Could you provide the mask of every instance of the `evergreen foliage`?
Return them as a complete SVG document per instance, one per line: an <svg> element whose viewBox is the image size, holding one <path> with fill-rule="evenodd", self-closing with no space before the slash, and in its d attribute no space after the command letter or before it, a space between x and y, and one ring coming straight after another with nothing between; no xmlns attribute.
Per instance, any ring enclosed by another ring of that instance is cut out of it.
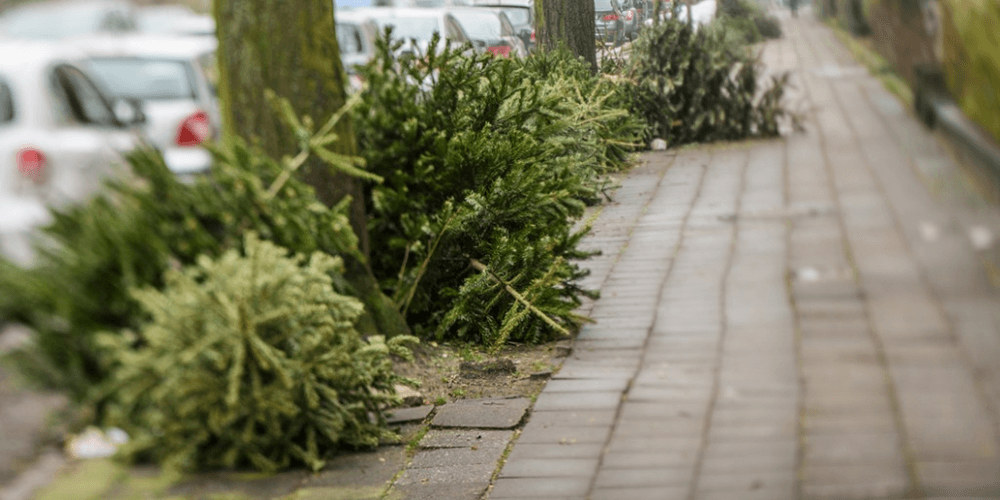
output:
<svg viewBox="0 0 1000 500"><path fill-rule="evenodd" d="M762 88L761 69L756 55L740 41L733 39L725 25L713 23L696 32L685 22L669 19L645 31L634 44L630 60L625 65L624 73L632 86L632 111L647 121L648 138L662 138L671 146L694 142L742 139L753 136L775 136L779 133L778 120L791 114L784 109L782 100L789 77L787 73L771 77L769 86Z"/></svg>
<svg viewBox="0 0 1000 500"><path fill-rule="evenodd" d="M440 47L435 39L423 57L394 58L398 44L382 39L374 61L362 70L367 86L354 116L358 141L370 170L386 179L368 195L373 267L388 295L393 296L416 332L441 338L458 338L498 346L507 340L537 342L568 332L584 320L572 314L584 292L573 283L585 274L574 261L587 255L575 249L584 232L573 232L572 220L580 217L586 204L596 202L606 173L622 169L641 135L642 123L628 113L615 85L592 75L588 66L563 50L536 54L524 60L462 54L463 48Z"/></svg>
<svg viewBox="0 0 1000 500"><path fill-rule="evenodd" d="M129 456L148 456L167 466L184 470L247 466L270 472L300 462L316 470L323 466L323 454L339 445L374 446L387 431L368 415L378 415L380 405L398 402L392 386L399 379L393 374L390 354L410 356L405 344L416 339L400 335L386 342L381 336L362 340L353 325L364 308L358 300L334 292L331 275L342 273L342 261L323 252L289 257L285 249L260 239L251 231L243 244L245 256L232 248L215 260L203 256L183 271L167 270L162 291L148 286L132 294L150 318L135 332L103 334L97 343L108 352L113 375L106 388L111 398L105 422L124 428L132 437L124 453Z"/></svg>
<svg viewBox="0 0 1000 500"><path fill-rule="evenodd" d="M210 176L199 177L191 183L181 182L154 151L138 150L128 157L133 175L130 179L110 182L108 191L83 204L53 211L54 222L44 229L36 268L23 269L0 259L0 320L21 321L36 331L33 347L13 354L14 361L34 380L48 387L64 390L79 402L92 397L91 389L109 377L108 365L93 343L95 332L139 327L139 304L127 293L131 287L163 287L163 270L193 264L201 254L214 257L241 245L244 233L253 229L263 238L299 253L323 252L332 255L357 254L357 240L347 217L349 199L330 209L318 202L313 189L289 173L309 154L319 154L347 169L355 161L324 152L323 145L334 139L326 125L318 131L307 130L308 119L290 124L299 130L303 141L301 154L278 163L234 138L213 150L216 160ZM336 285L339 292L353 294L349 284L338 275Z"/></svg>

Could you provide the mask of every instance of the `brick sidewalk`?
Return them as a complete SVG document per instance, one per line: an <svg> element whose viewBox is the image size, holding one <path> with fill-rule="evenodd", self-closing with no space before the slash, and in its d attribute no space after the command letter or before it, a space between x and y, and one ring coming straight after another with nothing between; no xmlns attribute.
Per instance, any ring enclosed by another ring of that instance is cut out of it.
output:
<svg viewBox="0 0 1000 500"><path fill-rule="evenodd" d="M781 140L704 147L645 155L645 163L627 176L613 203L604 209L587 244L605 251L593 264L589 284L603 291L590 313L598 323L584 327L569 359L543 391L488 498L751 500L1000 497L1000 460L998 456L1000 381L1000 296L965 234L968 225L978 219L1000 223L996 208L964 206L952 190L927 188L959 171L947 152L879 83L852 60L829 29L804 16L785 23L786 38L768 45L763 58L771 69L792 69L801 107L807 111L807 131Z"/></svg>

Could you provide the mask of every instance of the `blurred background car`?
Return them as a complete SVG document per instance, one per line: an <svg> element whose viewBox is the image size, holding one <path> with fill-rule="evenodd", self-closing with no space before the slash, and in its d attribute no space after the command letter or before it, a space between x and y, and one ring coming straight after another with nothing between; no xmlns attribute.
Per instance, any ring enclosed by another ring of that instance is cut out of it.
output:
<svg viewBox="0 0 1000 500"><path fill-rule="evenodd" d="M622 8L617 0L595 0L595 18L596 38L604 43L613 43L617 45L623 41L625 29Z"/></svg>
<svg viewBox="0 0 1000 500"><path fill-rule="evenodd" d="M0 104L0 251L18 263L29 264L32 257L29 242L30 232L50 219L45 206L61 206L82 201L99 189L105 178L127 172L123 156L141 143L140 131L143 115L138 105L125 99L114 99L87 71L83 63L83 54L64 44L35 41L0 41Z"/></svg>
<svg viewBox="0 0 1000 500"><path fill-rule="evenodd" d="M138 30L135 8L130 3L118 0L58 0L29 3L0 12L0 38L59 39L102 33L121 34Z"/></svg>
<svg viewBox="0 0 1000 500"><path fill-rule="evenodd" d="M136 13L138 31L148 34L188 36L202 36L215 37L215 21L211 16L196 13L187 6L175 4L146 6L141 8Z"/></svg>
<svg viewBox="0 0 1000 500"><path fill-rule="evenodd" d="M363 20L370 20L376 24L380 34L387 27L391 26L393 39L404 40L404 46L400 49L399 54L410 54L425 53L435 32L439 33L443 41L450 41L453 47L472 41L459 21L446 8L416 8L376 7L365 9L358 9L351 11L351 15ZM437 50L442 50L444 43L440 43Z"/></svg>
<svg viewBox="0 0 1000 500"><path fill-rule="evenodd" d="M534 5L533 0L473 0L473 4L478 7L497 8L503 11L514 28L515 33L522 41L525 47L529 51L534 50L535 42L534 29L533 25L534 21Z"/></svg>
<svg viewBox="0 0 1000 500"><path fill-rule="evenodd" d="M216 50L217 40L211 37L159 37L138 35L134 36L109 36L85 38L74 42L87 56L86 67L115 95L141 102L146 118L144 129L147 140L162 153L166 164L173 172L182 175L195 174L209 170L213 158L201 145L218 134L220 122L217 100L199 61Z"/></svg>
<svg viewBox="0 0 1000 500"><path fill-rule="evenodd" d="M376 23L364 11L344 10L335 13L337 39L343 65L348 77L349 91L356 91L361 88L362 82L356 67L366 65L375 55L375 41L380 31Z"/></svg>
<svg viewBox="0 0 1000 500"><path fill-rule="evenodd" d="M527 56L527 51L521 39L516 36L514 28L503 10L477 7L456 8L447 9L456 18L479 49L488 51L498 56L523 58Z"/></svg>

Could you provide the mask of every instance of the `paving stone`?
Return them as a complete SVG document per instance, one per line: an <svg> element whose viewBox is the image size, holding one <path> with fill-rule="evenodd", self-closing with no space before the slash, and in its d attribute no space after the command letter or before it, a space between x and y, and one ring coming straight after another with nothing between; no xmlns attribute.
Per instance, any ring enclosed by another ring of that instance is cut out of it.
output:
<svg viewBox="0 0 1000 500"><path fill-rule="evenodd" d="M567 426L571 427L592 426L605 426L610 427L614 422L617 416L615 410L568 410L566 411L532 411L529 417L529 422L533 422L544 427L554 427Z"/></svg>
<svg viewBox="0 0 1000 500"><path fill-rule="evenodd" d="M472 483L468 484L460 483L412 483L394 487L393 492L402 496L396 497L391 493L387 498L404 498L408 500L479 500L488 486L488 481L486 484L480 483Z"/></svg>
<svg viewBox="0 0 1000 500"><path fill-rule="evenodd" d="M648 467L623 469L611 468L601 468L598 472L594 484L594 488L626 488L660 486L685 486L691 482L694 476L694 466L683 466L681 467L662 467L652 468Z"/></svg>
<svg viewBox="0 0 1000 500"><path fill-rule="evenodd" d="M388 446L379 448L375 451L337 455L327 460L325 467L319 473L307 475L301 480L301 487L356 486L385 486L406 463L406 454L404 448L400 446Z"/></svg>
<svg viewBox="0 0 1000 500"><path fill-rule="evenodd" d="M900 441L898 435L894 432L876 433L867 433L851 432L839 435L829 434L806 434L804 438L805 444L804 459L807 463L830 464L896 463L901 458Z"/></svg>
<svg viewBox="0 0 1000 500"><path fill-rule="evenodd" d="M434 409L434 405L426 405L422 406L406 408L395 408L387 411L385 416L387 424L396 424L408 422L421 421L425 419Z"/></svg>
<svg viewBox="0 0 1000 500"><path fill-rule="evenodd" d="M422 468L409 468L402 473L394 484L399 487L414 484L467 484L482 485L481 491L487 487L497 464L495 462L474 463Z"/></svg>
<svg viewBox="0 0 1000 500"><path fill-rule="evenodd" d="M670 437L701 435L705 424L703 420L699 419L680 417L666 417L653 419L623 418L619 420L614 432L615 437L639 437L643 436Z"/></svg>
<svg viewBox="0 0 1000 500"><path fill-rule="evenodd" d="M505 448L513 435L513 431L499 430L470 430L432 429L426 433L420 442L420 448L470 448L474 446L481 449L490 448Z"/></svg>
<svg viewBox="0 0 1000 500"><path fill-rule="evenodd" d="M697 449L687 449L685 450L662 450L638 452L634 451L610 451L604 455L601 464L602 469L629 469L652 468L667 468L689 466L693 467L698 459Z"/></svg>
<svg viewBox="0 0 1000 500"><path fill-rule="evenodd" d="M560 478L501 478L496 480L490 495L490 499L534 497L543 498L557 498L579 496L586 496L590 486L590 478L584 477L562 477Z"/></svg>
<svg viewBox="0 0 1000 500"><path fill-rule="evenodd" d="M916 466L921 483L928 495L945 496L970 496L980 498L1000 498L1000 459L993 457L987 458L983 458L960 461L917 462Z"/></svg>
<svg viewBox="0 0 1000 500"><path fill-rule="evenodd" d="M617 437L609 442L607 449L608 453L619 452L652 453L667 452L690 452L698 450L701 445L701 436L687 436L683 437L662 438L660 437Z"/></svg>
<svg viewBox="0 0 1000 500"><path fill-rule="evenodd" d="M594 392L586 393L561 393L544 391L536 400L534 407L534 411L577 410L612 410L617 408L621 401L622 393L615 391Z"/></svg>
<svg viewBox="0 0 1000 500"><path fill-rule="evenodd" d="M678 417L698 419L703 418L708 410L708 401L701 403L683 402L661 403L656 403L645 401L633 401L627 400L622 404L621 411L621 419L664 418L669 418Z"/></svg>
<svg viewBox="0 0 1000 500"><path fill-rule="evenodd" d="M420 450L412 458L409 467L414 469L435 467L454 466L466 464L496 464L505 449L497 447L479 447L474 445L469 447L457 448L441 448Z"/></svg>
<svg viewBox="0 0 1000 500"><path fill-rule="evenodd" d="M485 399L463 400L438 407L431 426L442 428L479 428L508 429L517 426L521 421L531 403L528 398L515 398L511 399Z"/></svg>
<svg viewBox="0 0 1000 500"><path fill-rule="evenodd" d="M790 470L764 472L750 471L728 474L699 474L696 491L699 495L703 492L723 490L734 494L735 499L744 492L767 488L783 490L787 488L791 492L796 480L795 470Z"/></svg>
<svg viewBox="0 0 1000 500"><path fill-rule="evenodd" d="M688 487L684 486L658 486L654 487L621 487L595 488L589 500L621 500L625 499L632 500L686 500L688 497Z"/></svg>
<svg viewBox="0 0 1000 500"><path fill-rule="evenodd" d="M583 426L579 427L559 426L548 427L530 421L524 428L517 443L540 443L544 444L577 443L605 443L611 431L611 426Z"/></svg>
<svg viewBox="0 0 1000 500"><path fill-rule="evenodd" d="M545 384L545 392L551 392L624 392L628 385L628 380L622 379L559 379L551 380Z"/></svg>
<svg viewBox="0 0 1000 500"><path fill-rule="evenodd" d="M578 458L529 458L515 457L514 459L508 458L501 472L499 477L568 477L575 476L592 477L597 471L599 459L595 458L584 459Z"/></svg>
<svg viewBox="0 0 1000 500"><path fill-rule="evenodd" d="M514 447L509 456L510 459L517 458L595 458L601 457L604 447L604 443L584 443L580 442L564 443L524 443L519 440Z"/></svg>

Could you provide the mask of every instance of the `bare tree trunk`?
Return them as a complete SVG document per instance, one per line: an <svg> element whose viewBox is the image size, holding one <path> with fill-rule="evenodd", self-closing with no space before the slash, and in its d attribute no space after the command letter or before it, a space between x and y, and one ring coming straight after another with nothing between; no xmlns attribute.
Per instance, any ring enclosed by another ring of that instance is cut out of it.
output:
<svg viewBox="0 0 1000 500"><path fill-rule="evenodd" d="M594 4L592 0L535 0L535 6L536 39L539 45L549 50L557 48L560 44L564 44L575 55L583 58L595 72L597 68L596 58L595 21Z"/></svg>
<svg viewBox="0 0 1000 500"><path fill-rule="evenodd" d="M298 116L309 116L320 124L345 104L345 75L340 57L335 30L333 3L329 0L215 0L214 8L219 42L217 53L219 68L219 96L225 131L242 137L274 158L295 154L298 147L297 139L282 122L265 98L265 89L272 89L278 96L288 99ZM315 188L320 201L330 207L345 196L352 196L350 216L352 226L359 239L359 248L367 258L369 252L362 184L356 179L333 170L317 158L303 166L302 179ZM380 332L391 336L408 330L402 317L380 290L366 262L345 255L348 279L365 305L367 315L359 326L362 333ZM350 120L344 117L335 130L339 137L334 152L354 156L357 152L355 136Z"/></svg>

